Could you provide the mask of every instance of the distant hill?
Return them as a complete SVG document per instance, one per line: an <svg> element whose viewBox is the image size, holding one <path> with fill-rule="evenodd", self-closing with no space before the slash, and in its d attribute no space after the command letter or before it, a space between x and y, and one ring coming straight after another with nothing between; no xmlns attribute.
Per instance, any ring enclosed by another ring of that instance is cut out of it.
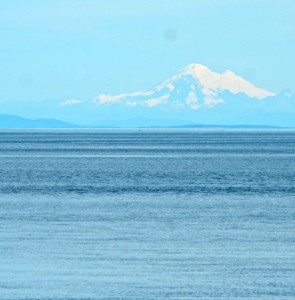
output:
<svg viewBox="0 0 295 300"><path fill-rule="evenodd" d="M170 128L209 128L216 129L220 128L225 129L280 129L287 128L285 127L274 126L262 125L211 125L193 124L187 124L189 125L177 126L171 126Z"/></svg>
<svg viewBox="0 0 295 300"><path fill-rule="evenodd" d="M53 119L30 119L16 116L12 115L0 115L0 128L78 128L79 126L65 122Z"/></svg>
<svg viewBox="0 0 295 300"><path fill-rule="evenodd" d="M201 128L216 129L221 128L228 129L232 128L241 129L246 128L250 129L269 128L285 128L283 127L263 125L228 125L194 124L187 124L183 121L177 120L169 120L145 119L137 119L110 121L102 121L98 123L88 126L77 125L54 119L30 119L12 115L0 115L0 128L5 129L48 129L61 128L61 129L72 128L117 128L180 128Z"/></svg>

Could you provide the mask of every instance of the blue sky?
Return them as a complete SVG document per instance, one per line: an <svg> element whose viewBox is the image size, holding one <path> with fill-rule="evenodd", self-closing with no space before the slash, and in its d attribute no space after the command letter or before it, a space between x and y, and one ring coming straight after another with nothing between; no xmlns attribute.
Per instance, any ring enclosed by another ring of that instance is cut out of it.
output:
<svg viewBox="0 0 295 300"><path fill-rule="evenodd" d="M222 72L229 69L251 81L256 85L276 93L285 88L295 89L294 71L295 67L295 1L289 0L274 1L270 0L214 0L210 1L186 0L110 0L106 1L92 0L1 0L0 5L0 101L24 101L61 100L71 98L86 99L100 93L123 93L149 88L157 84L188 64L193 63L204 64L215 71Z"/></svg>

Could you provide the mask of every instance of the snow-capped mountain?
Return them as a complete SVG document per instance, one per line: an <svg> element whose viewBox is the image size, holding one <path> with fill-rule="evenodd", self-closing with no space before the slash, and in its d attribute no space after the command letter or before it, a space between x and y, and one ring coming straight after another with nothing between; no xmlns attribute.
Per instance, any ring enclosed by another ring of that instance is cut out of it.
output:
<svg viewBox="0 0 295 300"><path fill-rule="evenodd" d="M217 73L200 64L191 64L160 84L153 88L145 91L115 95L103 94L85 99L68 98L62 101L57 100L25 102L21 101L2 103L0 113L20 116L32 119L58 119L69 123L90 126L146 127L151 126L169 126L191 124L246 125L270 125L295 127L295 93L286 89L276 95L270 91L258 87L230 71L226 71L222 73Z"/></svg>
<svg viewBox="0 0 295 300"><path fill-rule="evenodd" d="M198 64L191 64L186 67L170 78L154 88L149 90L125 94L114 95L104 94L99 95L93 98L94 103L101 105L119 103L128 106L145 106L149 107L162 106L169 106L178 109L185 108L189 108L193 110L198 110L203 107L213 107L226 101L224 97L225 92L229 93L233 95L242 94L250 98L261 100L270 96L274 96L274 93L254 86L253 84L238 76L229 70L221 74L212 71L205 66Z"/></svg>

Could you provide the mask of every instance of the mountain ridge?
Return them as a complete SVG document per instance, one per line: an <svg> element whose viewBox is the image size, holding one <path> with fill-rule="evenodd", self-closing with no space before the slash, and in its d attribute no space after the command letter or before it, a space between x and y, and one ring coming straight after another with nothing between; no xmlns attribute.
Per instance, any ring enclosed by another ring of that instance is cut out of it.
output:
<svg viewBox="0 0 295 300"><path fill-rule="evenodd" d="M239 94L244 94L251 98L255 98L260 100L271 96L275 96L275 94L266 90L257 87L243 78L228 70L223 73L217 73L212 71L206 66L199 64L190 64L154 88L148 90L131 93L114 95L106 94L101 94L93 98L93 102L100 105L119 103L128 106L134 106L141 105L151 107L161 105L170 105L176 108L180 108L188 106L195 111L203 107L213 107L225 101L221 96L222 92L227 91L234 95Z"/></svg>

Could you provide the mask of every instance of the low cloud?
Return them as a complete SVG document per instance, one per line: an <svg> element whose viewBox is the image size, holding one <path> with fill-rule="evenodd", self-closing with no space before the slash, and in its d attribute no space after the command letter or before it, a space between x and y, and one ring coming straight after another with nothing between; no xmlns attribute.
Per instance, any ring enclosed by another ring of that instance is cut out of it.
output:
<svg viewBox="0 0 295 300"><path fill-rule="evenodd" d="M59 103L59 104L61 107L75 105L80 103L84 101L81 100L73 99L66 99L68 100L64 100Z"/></svg>

